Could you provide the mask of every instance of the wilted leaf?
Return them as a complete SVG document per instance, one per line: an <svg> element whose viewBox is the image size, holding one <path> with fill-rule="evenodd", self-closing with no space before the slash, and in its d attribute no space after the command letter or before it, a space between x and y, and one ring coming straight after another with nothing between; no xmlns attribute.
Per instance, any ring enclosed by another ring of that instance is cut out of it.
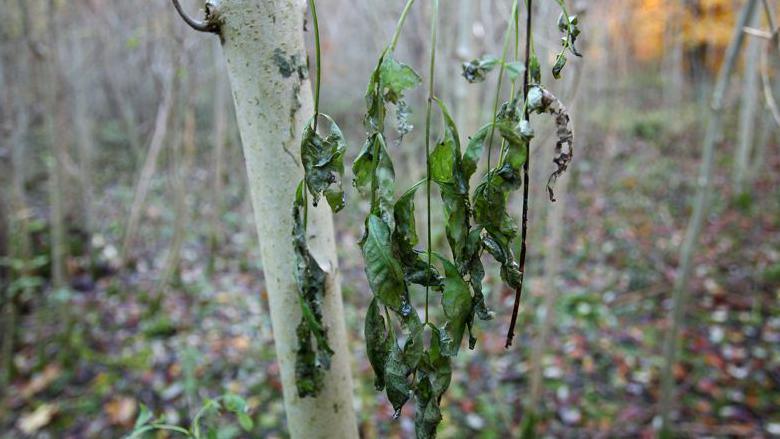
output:
<svg viewBox="0 0 780 439"><path fill-rule="evenodd" d="M384 305L400 313L402 305L408 305L406 287L404 281L404 273L400 263L395 258L392 253L390 229L377 215L370 215L367 221L367 232L362 247L365 264L365 270L369 283L374 294Z"/></svg>
<svg viewBox="0 0 780 439"><path fill-rule="evenodd" d="M385 366L393 341L390 337L385 320L381 313L378 300L374 298L369 306L366 317L364 331L367 349L367 355L375 373L375 387L378 391L384 389L385 385Z"/></svg>
<svg viewBox="0 0 780 439"><path fill-rule="evenodd" d="M305 181L312 198L313 205L316 207L322 195L326 197L332 210L338 213L345 205L342 183L344 171L344 155L346 148L345 139L340 129L330 117L324 114L319 114L330 123L329 135L322 137L314 128L314 117L308 121L302 137L301 150L301 156L305 174Z"/></svg>
<svg viewBox="0 0 780 439"><path fill-rule="evenodd" d="M293 212L294 224L292 236L294 250L296 258L296 270L295 275L299 293L302 317L296 332L298 339L298 348L296 352L296 384L300 397L316 396L321 388L324 377L324 370L330 369L330 362L333 352L329 345L327 338L327 332L324 326L321 308L323 298L326 293L327 274L318 263L309 250L306 240L304 218L305 201L303 196L304 182L300 183L297 192ZM315 352L312 337L316 340L317 346Z"/></svg>
<svg viewBox="0 0 780 439"><path fill-rule="evenodd" d="M497 58L489 55L480 59L476 59L462 65L462 76L470 83L474 83L483 82L486 78L487 73L493 70L496 66L500 64L500 60Z"/></svg>

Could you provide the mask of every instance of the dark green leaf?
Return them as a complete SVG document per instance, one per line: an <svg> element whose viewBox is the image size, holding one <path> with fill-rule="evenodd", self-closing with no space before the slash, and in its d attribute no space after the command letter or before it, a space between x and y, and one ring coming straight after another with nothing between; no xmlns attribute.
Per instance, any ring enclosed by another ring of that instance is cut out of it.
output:
<svg viewBox="0 0 780 439"><path fill-rule="evenodd" d="M392 246L389 226L380 218L372 213L367 220L367 233L362 244L363 255L365 263L365 270L371 288L377 298L386 306L400 313L402 306L408 305L406 288L402 266L392 253Z"/></svg>
<svg viewBox="0 0 780 439"><path fill-rule="evenodd" d="M555 79L561 79L561 73L566 64L567 59L564 53L559 53L556 58L556 61L552 69L552 73Z"/></svg>
<svg viewBox="0 0 780 439"><path fill-rule="evenodd" d="M460 345L467 323L472 312L472 299L468 285L463 279L454 264L444 259L440 259L445 268L445 278L442 299L442 304L446 322L443 329L447 342L442 344L442 349L443 355L450 356L456 356L459 350Z"/></svg>
<svg viewBox="0 0 780 439"><path fill-rule="evenodd" d="M427 261L423 260L421 252L417 251L414 247L418 242L414 214L414 196L417 190L426 180L421 180L400 197L394 207L395 229L392 235L393 245L404 271L406 282L427 286L439 286L441 282L440 276L434 267L428 265Z"/></svg>
<svg viewBox="0 0 780 439"><path fill-rule="evenodd" d="M396 342L392 340L390 352L385 367L385 380L387 396L395 411L394 417L400 416L400 411L404 404L408 401L412 389L409 384L408 378L412 371L407 365L405 360L403 351L399 348Z"/></svg>
<svg viewBox="0 0 780 439"><path fill-rule="evenodd" d="M533 84L537 84L541 82L541 68L539 60L535 53L533 53L530 58L529 63L529 70L530 82Z"/></svg>
<svg viewBox="0 0 780 439"><path fill-rule="evenodd" d="M366 317L364 333L367 347L367 355L375 373L375 388L378 390L383 390L385 386L385 381L384 376L386 363L393 341L389 335L387 325L383 316L382 316L378 300L374 298L369 306Z"/></svg>
<svg viewBox="0 0 780 439"><path fill-rule="evenodd" d="M394 225L393 210L395 191L395 175L394 168L389 156L383 135L378 133L370 136L353 165L354 181L356 187L363 192L370 191L371 197L371 212L380 216L391 229Z"/></svg>

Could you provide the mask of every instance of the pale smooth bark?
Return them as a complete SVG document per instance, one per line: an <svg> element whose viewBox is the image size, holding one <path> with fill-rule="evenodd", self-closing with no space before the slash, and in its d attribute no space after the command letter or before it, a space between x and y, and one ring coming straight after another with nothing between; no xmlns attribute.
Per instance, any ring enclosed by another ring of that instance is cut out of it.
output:
<svg viewBox="0 0 780 439"><path fill-rule="evenodd" d="M303 174L298 155L301 131L313 112L312 94L309 80L299 76L306 68L306 55L302 31L305 2L301 0L211 0L209 4L212 16L221 22L221 35L240 129L269 300L277 357L280 367L289 433L294 438L358 438L356 418L353 408L353 389L331 214L326 203L309 210L308 239L313 253L330 274L322 309L330 343L335 353L321 393L317 398L298 398L295 384L296 328L300 320L300 304L294 272L295 260L291 236L293 224L291 212L295 189Z"/></svg>
<svg viewBox="0 0 780 439"><path fill-rule="evenodd" d="M722 112L724 96L741 47L744 40L743 28L747 25L758 2L757 0L749 0L741 11L723 63L720 69L710 105L705 109L708 123L702 150L702 156L697 184L697 192L692 216L689 221L684 241L680 251L680 260L672 293L671 326L667 332L664 344L664 353L665 363L661 376L661 396L659 404L662 434L668 434L670 429L670 417L674 401L675 379L673 371L679 349L679 334L685 312L688 283L692 269L692 263L699 236L702 229L708 212L710 196L712 192L712 177L716 144L722 137Z"/></svg>

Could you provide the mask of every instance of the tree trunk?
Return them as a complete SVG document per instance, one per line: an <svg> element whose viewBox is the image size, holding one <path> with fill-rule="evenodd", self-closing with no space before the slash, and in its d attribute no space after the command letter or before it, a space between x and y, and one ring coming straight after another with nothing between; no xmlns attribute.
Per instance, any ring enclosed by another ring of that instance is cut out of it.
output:
<svg viewBox="0 0 780 439"><path fill-rule="evenodd" d="M158 108L153 132L144 164L138 178L130 210L121 252L120 260L122 265L126 264L130 249L134 241L141 215L144 202L149 190L156 168L158 157L164 145L168 125L168 121L173 103L173 82L175 71L175 66L168 75L163 86L163 96Z"/></svg>
<svg viewBox="0 0 780 439"><path fill-rule="evenodd" d="M214 274L219 244L222 240L221 218L224 204L222 200L225 194L223 190L224 168L224 154L228 122L226 109L227 103L226 83L219 78L225 69L221 67L215 67L215 73L216 77L214 81L215 91L213 114L213 129L214 173L212 181L212 205L209 232L209 253L208 272L210 276ZM215 57L221 58L218 47L215 51Z"/></svg>
<svg viewBox="0 0 780 439"><path fill-rule="evenodd" d="M184 243L189 217L186 200L188 193L185 180L192 163L195 147L196 125L194 106L192 99L183 98L183 103L179 105L179 109L184 112L181 134L177 131L171 149L171 169L168 173L173 191L174 205L174 216L173 233L169 250L155 290L152 295L158 303L162 302L162 297L172 283L177 283L180 278L180 269L181 251ZM182 94L186 96L186 90Z"/></svg>
<svg viewBox="0 0 780 439"><path fill-rule="evenodd" d="M358 438L357 427L353 404L353 389L331 214L325 202L309 212L309 244L319 263L330 270L329 282L322 306L331 346L335 352L331 368L327 373L323 390L317 398L299 398L295 386L296 327L300 319L300 303L294 274L295 262L291 234L293 225L291 212L295 188L302 176L298 154L301 131L313 112L312 92L306 74L306 55L303 37L304 0L210 0L211 12L221 20L221 35L240 129L269 300L277 356L280 366L289 431L292 438Z"/></svg>
<svg viewBox="0 0 780 439"><path fill-rule="evenodd" d="M762 45L766 43L757 38L750 38L747 46L745 56L743 86L742 90L737 148L733 171L733 195L738 196L744 192L746 184L749 180L748 173L749 161L755 138L756 124L756 117L759 100L759 68ZM755 13L750 21L755 25L760 22L757 18L759 14Z"/></svg>
<svg viewBox="0 0 780 439"><path fill-rule="evenodd" d="M563 225L566 201L566 196L560 196L557 202L552 204L548 209L548 219L547 224L548 234L547 250L544 262L544 276L543 280L544 290L543 320L539 324L540 329L533 346L533 353L531 357L531 392L530 401L528 406L530 410L535 410L540 407L542 400L543 357L547 348L554 324L555 305L558 295L558 291L555 284L561 260L561 250ZM557 191L563 195L570 179L569 174L565 174L559 181Z"/></svg>
<svg viewBox="0 0 780 439"><path fill-rule="evenodd" d="M83 228L87 238L85 244L85 253L88 259L89 269L90 274L93 275L95 259L94 250L92 244L92 238L94 231L94 214L93 210L94 190L93 182L94 178L93 165L94 146L93 123L93 117L90 113L88 100L89 92L89 79L86 67L87 61L83 53L82 44L77 42L72 52L74 60L81 68L74 71L71 80L75 91L73 105L73 121L75 128L78 145L80 175L82 195L82 210Z"/></svg>
<svg viewBox="0 0 780 439"><path fill-rule="evenodd" d="M51 156L48 165L49 198L50 206L51 266L52 285L55 290L66 286L66 278L64 264L67 250L66 245L64 210L63 169L65 165L65 147L58 129L60 103L58 102L57 47L58 42L55 17L57 6L50 0L48 5L47 40L47 51L43 65L44 71L41 78L44 82L42 88L44 95L43 99L45 103L44 125Z"/></svg>
<svg viewBox="0 0 780 439"><path fill-rule="evenodd" d="M720 69L710 105L706 108L708 124L703 145L696 197L692 216L689 222L684 241L681 248L680 259L672 295L671 326L666 334L664 345L665 366L661 376L661 398L659 406L661 418L661 434L665 436L670 434L670 417L674 400L675 379L673 369L679 348L678 338L684 315L688 283L691 271L695 248L708 211L709 197L712 191L712 176L716 143L722 138L721 113L725 93L741 47L744 40L743 28L747 25L757 4L757 0L749 0L742 9L723 63Z"/></svg>

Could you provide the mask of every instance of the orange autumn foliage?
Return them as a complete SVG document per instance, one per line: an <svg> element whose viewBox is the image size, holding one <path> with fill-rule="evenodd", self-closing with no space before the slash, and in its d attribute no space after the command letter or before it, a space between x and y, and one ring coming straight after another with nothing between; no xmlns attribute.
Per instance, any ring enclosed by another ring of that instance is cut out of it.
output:
<svg viewBox="0 0 780 439"><path fill-rule="evenodd" d="M741 4L732 0L632 0L622 3L629 8L628 15L629 19L622 23L610 26L613 38L628 39L635 55L639 61L655 61L661 58L666 47L680 43L688 50L704 46L720 50L725 48L729 41L734 25L736 12Z"/></svg>

